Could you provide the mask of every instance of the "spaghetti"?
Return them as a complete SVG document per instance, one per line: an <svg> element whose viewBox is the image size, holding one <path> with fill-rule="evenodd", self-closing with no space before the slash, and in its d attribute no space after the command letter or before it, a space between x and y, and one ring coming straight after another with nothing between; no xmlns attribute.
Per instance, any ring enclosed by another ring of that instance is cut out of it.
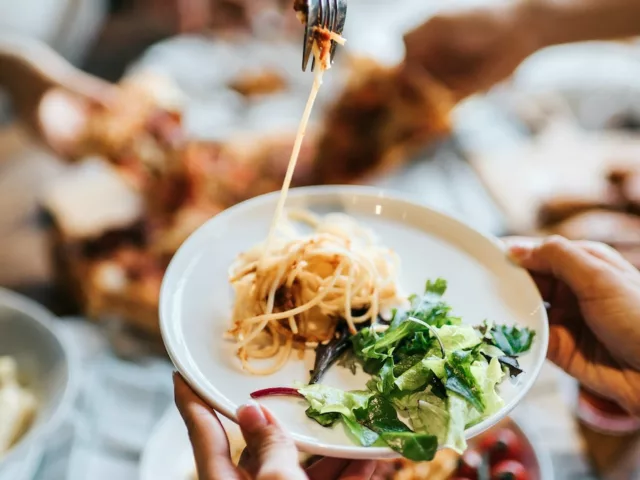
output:
<svg viewBox="0 0 640 480"><path fill-rule="evenodd" d="M346 321L352 334L356 333L356 324L375 321L381 312L387 312L402 302L397 286L398 258L394 252L378 244L370 231L363 228L351 217L335 213L321 218L308 211L292 211L278 224L270 246L265 242L240 255L230 269L230 281L235 290L236 298L233 314L233 327L229 333L238 342L240 358L244 369L255 374L271 374L283 366L294 348L312 347L333 339L338 321ZM249 359L273 358L272 365L261 369L253 366ZM311 227L311 233L304 234L294 221Z"/></svg>
<svg viewBox="0 0 640 480"><path fill-rule="evenodd" d="M282 367L295 347L301 349L330 341L335 333L337 322L342 319L347 323L350 331L355 334L357 324L376 320L380 312L400 303L395 280L398 260L393 252L376 244L371 233L361 227L347 215L333 214L322 219L307 211L297 211L283 219L284 206L312 109L322 82L322 74L330 67L332 42L343 44L345 39L325 28L314 28L312 50L316 64L314 82L300 124L268 236L265 242L240 255L230 270L230 280L236 295L233 313L233 326L229 333L238 343L238 353L244 369L255 374L270 374ZM249 359L273 359L272 364L265 368L254 367ZM311 226L312 233L304 235L296 227L295 220Z"/></svg>

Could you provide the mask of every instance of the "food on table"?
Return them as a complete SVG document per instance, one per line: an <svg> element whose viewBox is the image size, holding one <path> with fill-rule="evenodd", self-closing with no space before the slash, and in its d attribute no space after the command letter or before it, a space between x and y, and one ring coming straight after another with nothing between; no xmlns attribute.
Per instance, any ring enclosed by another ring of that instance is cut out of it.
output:
<svg viewBox="0 0 640 480"><path fill-rule="evenodd" d="M318 156L314 164L316 168L316 177L328 183L339 183L352 182L372 173L391 168L405 161L420 148L429 142L450 132L449 115L454 105L452 93L425 72L407 72L398 67L394 68L384 67L369 59L358 59L353 62L349 81L344 91L327 113L318 145Z"/></svg>
<svg viewBox="0 0 640 480"><path fill-rule="evenodd" d="M476 478L478 475L478 470L482 468L483 463L485 460L482 454L478 450L472 449L467 449L458 460L457 474L461 477Z"/></svg>
<svg viewBox="0 0 640 480"><path fill-rule="evenodd" d="M492 467L490 472L491 476L491 480L527 480L529 477L525 467L519 462L514 460L505 460Z"/></svg>
<svg viewBox="0 0 640 480"><path fill-rule="evenodd" d="M17 442L28 429L36 414L37 404L36 395L20 384L18 376L18 365L14 358L6 356L0 356L0 458Z"/></svg>
<svg viewBox="0 0 640 480"><path fill-rule="evenodd" d="M523 452L523 446L522 441L518 435L511 429L505 428L496 429L483 436L479 446L480 450L488 454L489 460L493 463L510 459L518 459L522 458Z"/></svg>
<svg viewBox="0 0 640 480"><path fill-rule="evenodd" d="M286 90L287 86L286 80L276 71L266 70L255 74L250 74L246 73L235 79L230 83L230 87L245 97L251 97L276 93Z"/></svg>

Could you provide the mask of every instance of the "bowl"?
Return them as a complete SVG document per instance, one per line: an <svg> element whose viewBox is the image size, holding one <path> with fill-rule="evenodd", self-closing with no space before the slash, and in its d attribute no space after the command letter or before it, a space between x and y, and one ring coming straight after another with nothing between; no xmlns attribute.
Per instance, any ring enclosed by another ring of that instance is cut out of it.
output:
<svg viewBox="0 0 640 480"><path fill-rule="evenodd" d="M524 371L517 379L504 381L499 388L505 405L493 415L466 430L467 439L479 434L505 417L523 398L534 382L545 360L548 342L548 326L546 312L537 288L529 274L509 261L499 241L481 233L446 215L386 191L367 187L324 186L292 189L287 200L287 208L307 208L317 213L344 212L375 232L383 244L397 253L402 261L399 282L406 292L422 292L426 279L445 278L449 285L445 299L466 323L479 324L487 318L499 324L516 325L535 329L536 337L531 350L518 359ZM315 352L308 351L302 359L290 358L283 368L268 376L256 376L243 371L237 358L235 344L223 338L229 327L233 297L228 282L228 268L237 255L266 238L279 194L276 192L246 201L218 215L203 225L185 242L171 261L162 285L160 304L160 324L164 344L176 368L195 391L221 414L234 421L237 408L248 401L252 392L272 387L292 387L296 381L307 383ZM306 402L274 396L263 400L292 436L300 450L311 454L354 459L373 459L390 458L398 455L389 448L356 446L342 428L324 428L305 416ZM345 390L363 389L369 376L361 372L355 376L347 369L333 367L327 372L322 383Z"/></svg>
<svg viewBox="0 0 640 480"><path fill-rule="evenodd" d="M8 290L0 288L0 356L11 356L17 361L20 380L23 385L34 393L38 403L35 418L27 431L0 459L0 478L4 471L27 455L30 449L42 441L58 427L71 409L77 388L77 363L71 349L55 328L54 317L51 313L36 303Z"/></svg>

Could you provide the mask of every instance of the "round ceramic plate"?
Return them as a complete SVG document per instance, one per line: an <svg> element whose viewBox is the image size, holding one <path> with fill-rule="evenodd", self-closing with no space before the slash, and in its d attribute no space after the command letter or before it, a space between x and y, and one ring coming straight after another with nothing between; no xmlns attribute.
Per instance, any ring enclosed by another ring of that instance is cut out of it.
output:
<svg viewBox="0 0 640 480"><path fill-rule="evenodd" d="M499 388L506 405L498 413L467 430L467 436L472 437L485 430L507 415L530 389L545 359L548 340L548 328L546 314L539 292L527 272L514 266L506 257L497 240L483 235L456 220L423 206L379 190L360 187L331 186L294 189L287 200L287 208L309 208L317 213L344 212L354 217L375 232L382 243L398 253L402 261L400 281L405 292L422 292L426 279L445 278L449 285L445 298L465 323L478 324L485 319L532 328L537 332L532 350L521 358L521 365L525 372L515 381L506 380ZM237 255L266 238L278 197L276 193L255 198L227 210L207 222L184 243L172 260L163 282L160 305L161 330L165 346L176 367L195 391L221 413L233 421L237 407L249 401L251 392L264 388L293 386L294 382L307 382L315 354L310 350L303 359L291 358L284 368L269 376L255 376L243 371L236 356L234 343L222 338L229 326L233 298L227 275L228 268ZM291 434L301 450L309 453L347 458L389 458L397 455L388 448L365 448L354 444L341 427L325 428L307 418L304 412L305 402L289 398L276 397L263 400ZM363 388L369 376L359 371L355 378L348 369L333 366L323 379L323 383L346 390Z"/></svg>

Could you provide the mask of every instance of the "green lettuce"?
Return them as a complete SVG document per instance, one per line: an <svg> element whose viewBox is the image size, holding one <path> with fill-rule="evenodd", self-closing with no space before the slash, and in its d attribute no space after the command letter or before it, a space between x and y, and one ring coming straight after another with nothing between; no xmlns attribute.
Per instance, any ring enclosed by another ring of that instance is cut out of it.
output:
<svg viewBox="0 0 640 480"><path fill-rule="evenodd" d="M349 417L354 417L354 410L361 409L366 409L370 399L373 395L373 392L363 391L354 391L348 392L321 384L305 385L298 388L298 392L305 397L313 411L322 414L337 413Z"/></svg>
<svg viewBox="0 0 640 480"><path fill-rule="evenodd" d="M305 414L326 428L342 422L349 435L362 445L387 445L407 458L417 461L431 460L440 445L462 453L466 448L465 430L500 410L505 405L496 388L507 375L517 376L521 371L516 357L529 350L536 335L531 330L488 323L475 327L463 325L460 318L451 314L451 307L442 300L447 288L446 280L439 279L426 283L424 294L410 297L411 305L406 311L395 311L388 329L380 332L370 327L363 328L349 339L353 354L371 376L366 391L345 391L318 384L299 387L299 391L310 404Z"/></svg>

